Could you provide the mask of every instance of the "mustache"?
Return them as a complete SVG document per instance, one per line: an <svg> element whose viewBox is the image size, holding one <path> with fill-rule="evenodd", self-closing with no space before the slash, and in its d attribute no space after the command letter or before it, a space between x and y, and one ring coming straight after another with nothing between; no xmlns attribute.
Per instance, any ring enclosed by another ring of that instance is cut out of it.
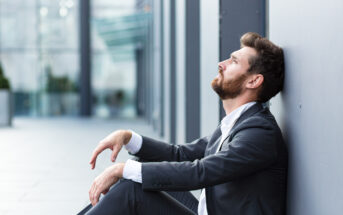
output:
<svg viewBox="0 0 343 215"><path fill-rule="evenodd" d="M223 75L223 70L220 68L218 68L218 73L222 75Z"/></svg>

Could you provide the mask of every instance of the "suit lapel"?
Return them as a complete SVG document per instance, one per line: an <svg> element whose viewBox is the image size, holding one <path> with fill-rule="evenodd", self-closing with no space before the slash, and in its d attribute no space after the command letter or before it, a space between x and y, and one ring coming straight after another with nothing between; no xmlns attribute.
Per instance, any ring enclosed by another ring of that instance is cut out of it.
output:
<svg viewBox="0 0 343 215"><path fill-rule="evenodd" d="M241 115L237 120L230 132L231 134L232 132L241 122L258 112L262 110L263 108L262 104L258 102L252 106Z"/></svg>
<svg viewBox="0 0 343 215"><path fill-rule="evenodd" d="M246 119L263 109L263 107L261 103L258 102L252 106L247 110L239 117L234 125L230 131L228 135L223 141L223 143L231 136L233 132L241 122L242 122ZM220 147L220 149L219 152L221 149Z"/></svg>
<svg viewBox="0 0 343 215"><path fill-rule="evenodd" d="M221 138L220 139L221 135L221 132L220 125L219 125L211 137L211 138L208 145L207 150L206 149L207 153L205 154L209 155L210 154L214 154L219 143Z"/></svg>

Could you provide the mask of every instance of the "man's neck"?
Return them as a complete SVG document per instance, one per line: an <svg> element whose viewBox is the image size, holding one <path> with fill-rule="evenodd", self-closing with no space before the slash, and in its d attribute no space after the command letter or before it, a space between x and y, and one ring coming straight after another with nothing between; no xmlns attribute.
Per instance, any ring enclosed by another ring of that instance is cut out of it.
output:
<svg viewBox="0 0 343 215"><path fill-rule="evenodd" d="M223 104L223 108L224 108L226 115L228 115L233 111L239 107L247 103L254 101L255 100L250 99L236 98L232 99L228 99L222 100Z"/></svg>

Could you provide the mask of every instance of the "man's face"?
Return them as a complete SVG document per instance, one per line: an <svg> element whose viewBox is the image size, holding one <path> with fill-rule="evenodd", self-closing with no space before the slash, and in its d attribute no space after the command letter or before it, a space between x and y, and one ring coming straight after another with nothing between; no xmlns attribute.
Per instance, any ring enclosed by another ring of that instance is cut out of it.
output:
<svg viewBox="0 0 343 215"><path fill-rule="evenodd" d="M244 47L232 53L230 58L226 60L221 62L218 64L219 70L218 74L215 78L211 83L212 87L222 100L231 98L231 99L236 97L241 94L242 90L244 90L245 83L248 76L247 70L248 70L250 66L248 61L250 57L257 55L256 51L252 48L248 47Z"/></svg>

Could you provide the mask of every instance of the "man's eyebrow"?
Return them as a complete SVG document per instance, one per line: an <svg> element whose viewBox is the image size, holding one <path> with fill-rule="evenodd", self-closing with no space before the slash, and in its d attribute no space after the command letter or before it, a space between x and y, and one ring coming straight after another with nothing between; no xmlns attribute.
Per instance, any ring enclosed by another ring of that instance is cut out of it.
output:
<svg viewBox="0 0 343 215"><path fill-rule="evenodd" d="M238 60L238 59L234 54L230 54L231 58L235 59L233 60Z"/></svg>

